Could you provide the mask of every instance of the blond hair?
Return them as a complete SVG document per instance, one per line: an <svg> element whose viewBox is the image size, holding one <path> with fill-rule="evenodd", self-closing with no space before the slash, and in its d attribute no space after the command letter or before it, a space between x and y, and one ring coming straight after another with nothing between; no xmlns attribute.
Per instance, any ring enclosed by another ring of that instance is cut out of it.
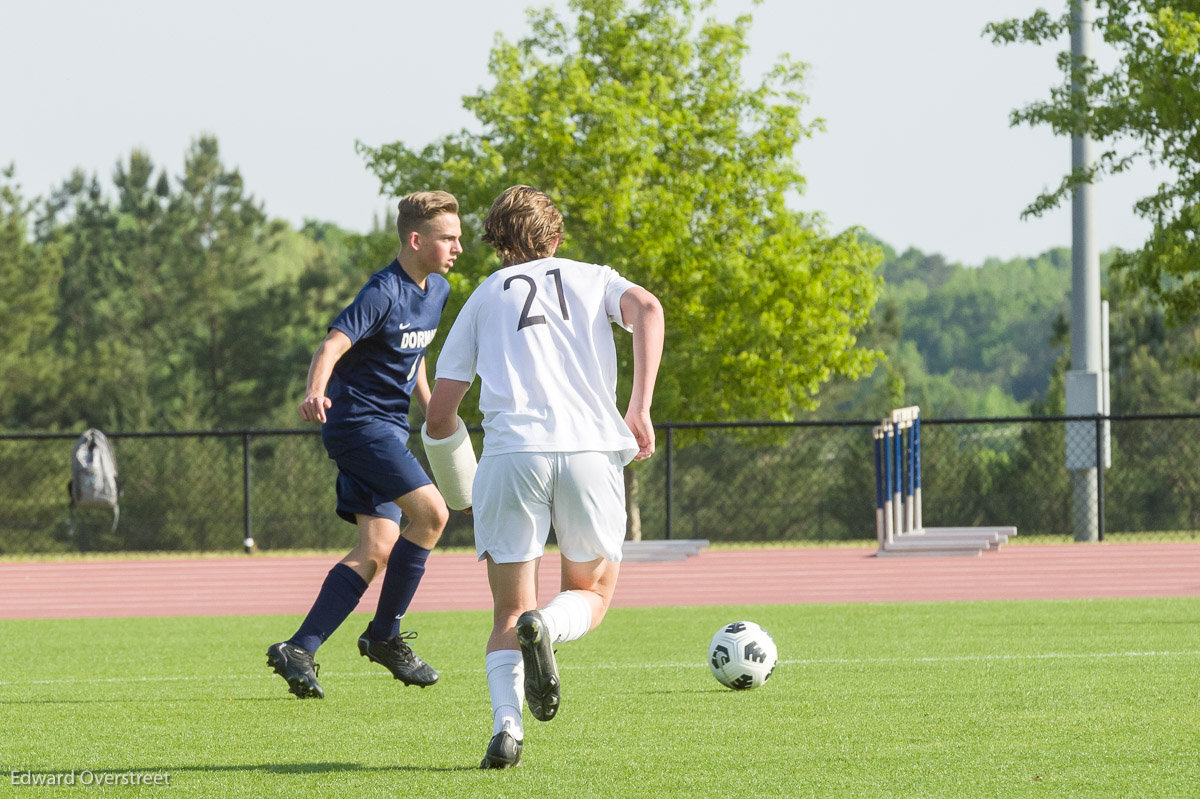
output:
<svg viewBox="0 0 1200 799"><path fill-rule="evenodd" d="M409 233L418 232L423 224L443 213L458 214L459 206L455 197L447 192L438 190L415 192L403 197L398 201L397 232L403 244Z"/></svg>
<svg viewBox="0 0 1200 799"><path fill-rule="evenodd" d="M551 199L541 191L526 185L517 185L506 189L494 202L485 220L482 240L493 247L505 265L524 263L553 255L563 236L563 217Z"/></svg>

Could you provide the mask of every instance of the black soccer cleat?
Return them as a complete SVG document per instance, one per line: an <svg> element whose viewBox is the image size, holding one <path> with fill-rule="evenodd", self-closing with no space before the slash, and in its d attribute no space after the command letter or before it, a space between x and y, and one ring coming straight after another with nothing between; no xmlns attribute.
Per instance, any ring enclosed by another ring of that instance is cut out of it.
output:
<svg viewBox="0 0 1200 799"><path fill-rule="evenodd" d="M502 769L515 767L519 764L524 742L517 739L507 730L503 730L492 737L480 766L481 769Z"/></svg>
<svg viewBox="0 0 1200 799"><path fill-rule="evenodd" d="M324 693L317 679L319 665L314 662L312 653L300 647L284 642L270 646L267 652L267 664L288 683L290 692L300 698L324 698Z"/></svg>
<svg viewBox="0 0 1200 799"><path fill-rule="evenodd" d="M378 641L370 637L370 627L358 638L358 647L361 655L384 666L393 674L394 678L410 686L414 685L424 687L435 684L440 676L433 668L414 653L406 642L417 637L416 631L408 631L383 641Z"/></svg>
<svg viewBox="0 0 1200 799"><path fill-rule="evenodd" d="M523 658L525 674L524 683L526 701L533 716L540 721L549 721L556 715L560 702L560 682L552 643L546 633L546 625L541 613L535 609L522 614L517 621L516 632Z"/></svg>

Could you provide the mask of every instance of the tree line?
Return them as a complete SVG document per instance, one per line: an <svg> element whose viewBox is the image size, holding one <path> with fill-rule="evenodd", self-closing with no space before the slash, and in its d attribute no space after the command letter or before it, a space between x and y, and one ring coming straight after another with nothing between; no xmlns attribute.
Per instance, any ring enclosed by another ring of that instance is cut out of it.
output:
<svg viewBox="0 0 1200 799"><path fill-rule="evenodd" d="M385 265L393 244L383 233L356 234L313 222L298 231L268 215L246 188L237 170L222 163L216 138L198 138L186 155L182 174L172 180L146 153L136 150L115 166L110 184L77 170L46 198L34 202L23 197L11 166L0 179L0 288L6 321L0 365L0 379L7 388L0 400L0 422L6 430L60 430L92 425L117 430L220 428L293 424L285 412L302 385L303 369L331 314L345 304L371 265Z"/></svg>
<svg viewBox="0 0 1200 799"><path fill-rule="evenodd" d="M174 179L138 150L114 167L110 183L78 171L42 201L24 198L11 167L0 182L0 302L6 321L0 353L0 425L6 430L75 430L87 425L126 431L292 426L308 359L335 313L348 302L367 275L389 262L397 245L390 224L362 234L311 221L297 230L266 213L233 169L221 162L217 140L200 137L185 156L183 174ZM881 251L879 298L861 335L865 346L887 356L865 379L835 381L820 394L822 404L810 415L822 418L871 418L901 404L921 404L930 415L959 417L1061 412L1055 393L1065 362L1070 282L1070 250L1059 248L1033 257L968 266L913 249L900 253L863 233L861 246ZM1108 267L1115 253L1104 256L1105 294L1112 306L1113 410L1118 413L1190 411L1200 399L1200 383L1189 359L1200 343L1200 326L1167 324L1166 314L1148 291ZM476 272L459 278L468 285L489 266L475 243ZM761 418L747 412L680 421Z"/></svg>
<svg viewBox="0 0 1200 799"><path fill-rule="evenodd" d="M875 418L900 405L921 404L926 417L1061 415L1068 346L1069 258L1064 250L966 266L914 249L899 253L859 228L831 232L819 212L795 210L805 185L799 162L803 141L822 127L807 111L803 65L784 56L755 84L743 74L751 16L724 23L700 17L709 4L687 0L568 0L568 14L531 10L527 37L497 41L488 63L493 83L463 101L480 130L449 135L416 152L401 142L358 146L385 195L442 187L459 196L468 248L451 275L452 295L431 360L464 299L498 263L478 238L491 199L509 184L528 182L551 193L566 217L564 256L610 264L663 299L668 319L666 353L653 413L659 422ZM0 424L4 431L165 430L295 427L307 364L329 321L397 250L389 219L360 234L312 220L297 228L272 217L221 155L215 137L200 137L174 176L136 149L107 178L76 171L44 199L24 196L14 166L0 173ZM1194 411L1200 398L1196 263L1200 24L1195 0L1100 0L1097 27L1119 56L1110 72L1060 56L1065 85L1012 116L1014 122L1137 142L1132 155L1170 166L1174 178L1135 208L1155 224L1142 250L1104 255L1104 295L1111 301L1112 407L1116 413ZM746 536L727 521L750 506L763 513L754 536L806 536L825 518L828 538L871 536L860 512L870 498L869 439L851 436L844 445L770 433L694 436L680 430L675 446L693 445L676 473L679 506L694 509L698 534ZM129 519L117 540L100 531L90 548L225 548L242 520L236 479L244 454L237 441L222 441L214 455L199 438L169 447L156 440L127 439L122 456L139 464L141 477L126 488ZM1062 425L1042 425L979 439L983 452L943 472L965 482L936 486L935 461L947 464L963 447L930 439L931 491L1013 507L1064 476ZM329 545L331 480L309 436L255 444L250 455L270 498L254 506L263 535L279 535L279 546ZM0 454L0 468L20 490L0 504L0 552L35 545L80 546L62 534L63 452L19 441ZM1175 453L1150 438L1121 446L1145 448L1148 466L1127 457L1113 461L1155 490L1194 496L1187 479L1167 468ZM1072 23L1068 12L995 24L988 29L996 42L1055 42ZM1073 174L1029 207L1034 215L1062 201L1076 184L1124 169L1126 156L1107 149L1095 174ZM660 513L661 459L642 465L648 514ZM1169 497L1141 490L1124 508L1174 507ZM1194 530L1196 510L1144 524ZM629 469L631 510L637 509L637 469ZM726 506L715 500L713 486L733 486ZM1090 86L1084 103L1070 85L1081 80ZM1048 518L1066 506L1056 499L1037 518ZM265 464L277 460L285 466L264 479ZM796 485L808 485L810 503L802 506Z"/></svg>
<svg viewBox="0 0 1200 799"><path fill-rule="evenodd" d="M448 135L417 152L400 142L358 148L386 195L442 187L459 196L468 248L451 276L453 291L444 324L497 263L477 237L491 198L508 185L524 181L549 191L564 211L568 236L562 255L609 264L661 296L668 311L667 352L656 398L655 418L676 421L874 416L895 405L917 403L940 416L1052 413L1064 360L1069 265L1062 249L1013 261L964 266L915 250L899 253L859 228L830 232L819 213L794 209L805 184L797 154L822 122L807 115L803 65L784 55L756 84L743 74L751 16L724 22L700 17L707 4L690 0L570 0L567 13L530 10L528 35L514 42L498 38L488 63L493 83L463 100L481 130ZM308 359L330 320L369 275L389 262L397 247L387 219L362 234L315 221L296 228L270 217L210 137L200 137L185 154L183 172L173 177L139 150L117 164L109 182L77 170L45 199L23 197L13 166L0 174L0 381L0 426L8 430L62 430L91 425L118 430L291 426ZM1144 251L1105 256L1105 292L1112 302L1114 411L1194 409L1198 347L1195 280L1195 115L1173 113L1195 107L1200 29L1193 2L1110 1L1096 25L1122 58L1113 72L1063 61L1067 87L1015 114L1013 121L1138 139L1138 155L1170 163L1180 178L1138 210L1154 217L1156 230ZM1069 12L990 25L995 42L1050 43L1070 26ZM1097 175L1074 175L1030 208L1034 213L1061 200L1076 182L1119 170L1124 161L1106 151ZM1077 103L1069 81L1091 78L1090 105ZM1147 129L1137 127L1168 105L1175 110Z"/></svg>
<svg viewBox="0 0 1200 799"><path fill-rule="evenodd" d="M899 254L883 242L882 291L863 341L887 354L868 379L854 382L838 381L829 387L819 418L877 418L893 407L918 404L926 415L949 418L1062 415L1065 411L1063 382L1069 363L1071 256L1069 248L1056 248L1035 256L1008 260L991 259L980 265L950 264L939 254L928 254L913 248ZM1194 364L1200 347L1200 320L1174 321L1151 289L1140 284L1138 277L1118 267L1120 253L1114 249L1101 256L1102 295L1110 304L1110 366L1111 406L1113 414L1188 413L1200 408L1200 374Z"/></svg>
<svg viewBox="0 0 1200 799"><path fill-rule="evenodd" d="M116 165L109 181L77 171L45 198L26 199L13 166L0 173L0 300L6 321L0 344L0 427L9 431L55 431L92 426L124 431L292 426L308 360L334 315L347 304L369 274L388 265L398 246L389 221L364 234L311 220L298 229L268 215L233 168L222 162L216 138L200 137L185 154L183 173L173 178L138 149ZM854 345L855 319L865 325L875 287L872 250L851 232L836 237L795 229L804 260L746 286L737 279L749 270L750 252L727 275L713 274L703 260L663 279L627 263L625 274L664 293L697 295L675 305L674 361L663 370L660 418L754 417L756 384L766 414L786 414L815 403L818 383L836 371L855 375L876 356ZM451 277L455 292L443 321L443 336L466 296L498 264L475 234ZM830 314L817 316L824 303L810 303L808 323L789 312L796 295L812 289L802 273L842 274L846 293L828 287ZM841 368L814 344L795 345L795 336L825 330L829 341L844 339ZM487 206L464 206L464 219L477 227ZM582 244L568 245L566 254L583 259ZM779 387L766 384L777 371L786 378ZM818 248L835 256L829 264L818 260ZM432 361L440 347L440 336L429 352ZM659 258L665 273L670 257Z"/></svg>

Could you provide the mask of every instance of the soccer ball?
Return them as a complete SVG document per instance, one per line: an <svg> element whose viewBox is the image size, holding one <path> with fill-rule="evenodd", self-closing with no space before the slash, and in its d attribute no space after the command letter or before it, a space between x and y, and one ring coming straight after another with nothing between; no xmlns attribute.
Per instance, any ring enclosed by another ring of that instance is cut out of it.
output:
<svg viewBox="0 0 1200 799"><path fill-rule="evenodd" d="M769 633L757 624L747 621L739 621L725 625L714 635L709 648L709 663L711 671L718 681L731 689L740 690L760 687L771 677L777 662L777 648Z"/></svg>

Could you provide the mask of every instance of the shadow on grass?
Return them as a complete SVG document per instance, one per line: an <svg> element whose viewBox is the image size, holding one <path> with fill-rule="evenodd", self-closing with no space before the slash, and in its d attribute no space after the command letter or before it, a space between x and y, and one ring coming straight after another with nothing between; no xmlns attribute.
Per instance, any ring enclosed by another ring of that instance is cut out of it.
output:
<svg viewBox="0 0 1200 799"><path fill-rule="evenodd" d="M203 697L162 699L150 697L126 697L71 699L0 699L0 706L9 705L61 705L84 704L152 704L158 706L182 703L210 703L222 701L232 703L259 702L288 702L295 701L290 697L229 697L221 698L209 696Z"/></svg>
<svg viewBox="0 0 1200 799"><path fill-rule="evenodd" d="M479 770L468 765L447 767L411 765L372 766L359 763L317 762L313 763L290 763L192 766L140 766L127 768L30 770L14 770L14 773L52 777L66 776L86 771L93 775L122 775L134 773L144 774L163 773L173 775L185 773L207 774L218 773L255 772L284 775L295 774L300 775L340 773L405 772L444 773Z"/></svg>

